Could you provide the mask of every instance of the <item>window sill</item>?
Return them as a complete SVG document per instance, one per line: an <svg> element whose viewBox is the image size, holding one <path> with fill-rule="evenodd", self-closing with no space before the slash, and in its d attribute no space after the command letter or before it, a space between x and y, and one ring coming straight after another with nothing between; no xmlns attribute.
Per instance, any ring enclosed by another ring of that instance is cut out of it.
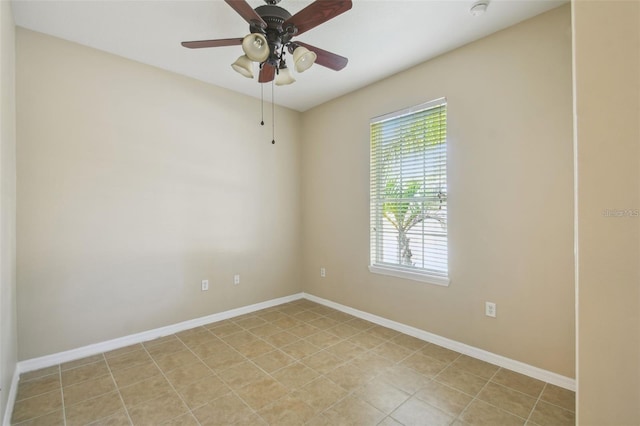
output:
<svg viewBox="0 0 640 426"><path fill-rule="evenodd" d="M368 270L372 273L390 276L418 281L441 286L449 286L450 282L449 278L439 276L396 269L370 265Z"/></svg>

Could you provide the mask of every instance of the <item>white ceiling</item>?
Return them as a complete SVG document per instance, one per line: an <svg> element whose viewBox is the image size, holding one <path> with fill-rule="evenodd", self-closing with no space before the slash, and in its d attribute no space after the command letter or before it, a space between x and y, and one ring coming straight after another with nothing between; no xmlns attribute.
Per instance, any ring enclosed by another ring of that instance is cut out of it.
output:
<svg viewBox="0 0 640 426"><path fill-rule="evenodd" d="M276 103L299 111L303 111L364 86L565 3L567 1L537 0L492 0L485 15L473 16L468 12L474 0L354 0L352 9L296 38L302 41L349 58L348 67L338 72L316 65L301 75L294 73L297 83L276 88ZM235 73L229 65L243 52L240 46L191 50L181 46L180 41L242 37L248 33L248 24L229 6L220 0L11 0L16 25L78 43L181 74L254 97L260 97L260 84ZM279 5L294 14L312 2L308 0L282 0ZM247 0L253 8L263 4L263 0Z"/></svg>

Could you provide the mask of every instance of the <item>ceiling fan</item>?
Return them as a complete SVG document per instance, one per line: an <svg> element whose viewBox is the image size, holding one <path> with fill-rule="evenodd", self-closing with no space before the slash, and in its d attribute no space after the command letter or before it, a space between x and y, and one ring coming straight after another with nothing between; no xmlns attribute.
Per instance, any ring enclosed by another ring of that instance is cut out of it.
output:
<svg viewBox="0 0 640 426"><path fill-rule="evenodd" d="M275 80L276 85L290 84L295 81L287 67L285 57L287 53L291 54L297 72L303 72L315 63L336 71L343 69L347 64L347 58L299 41L292 41L293 37L297 36L351 9L352 5L351 0L317 0L293 15L283 8L277 5L281 0L264 0L266 4L253 9L245 0L225 0L241 17L250 24L250 34L242 38L235 38L181 42L182 46L192 49L238 45L242 45L245 54L239 57L232 65L233 69L248 78L253 78L252 62L260 63L259 83L265 83Z"/></svg>

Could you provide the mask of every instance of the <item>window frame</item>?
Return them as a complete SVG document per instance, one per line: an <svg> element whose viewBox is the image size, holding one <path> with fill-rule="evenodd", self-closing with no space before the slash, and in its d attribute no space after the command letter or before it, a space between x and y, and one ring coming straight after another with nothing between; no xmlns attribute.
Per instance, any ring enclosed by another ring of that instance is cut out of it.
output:
<svg viewBox="0 0 640 426"><path fill-rule="evenodd" d="M449 267L449 238L448 225L445 232L446 262L446 271L442 273L422 267L416 268L406 265L381 262L379 256L383 231L379 231L384 220L377 207L383 200L377 190L374 195L374 187L378 181L380 171L376 159L378 153L374 153L374 143L372 129L373 125L386 121L398 119L443 106L446 114L447 104L447 99L443 97L411 107L372 118L370 122L370 134L369 138L370 158L369 170L370 178L370 192L369 196L370 208L370 240L369 244L370 252L368 269L372 273L413 280L446 287L450 284ZM446 209L448 195L447 184L448 163L447 159L448 129L448 119L445 114L445 135L443 140L445 156L444 162L445 202L445 223L448 223L448 213ZM424 230L420 233L423 243L426 235L430 235L428 231ZM426 173L422 175L424 180Z"/></svg>

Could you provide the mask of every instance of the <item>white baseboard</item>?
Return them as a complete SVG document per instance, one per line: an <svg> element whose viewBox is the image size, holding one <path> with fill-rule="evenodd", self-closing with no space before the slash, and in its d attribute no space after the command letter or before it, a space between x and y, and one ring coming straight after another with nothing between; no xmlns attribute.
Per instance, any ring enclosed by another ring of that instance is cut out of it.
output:
<svg viewBox="0 0 640 426"><path fill-rule="evenodd" d="M461 353L528 376L572 391L576 391L576 380L571 378L493 353L459 342L413 327L362 311L306 293L302 293L304 298L363 319L417 338Z"/></svg>
<svg viewBox="0 0 640 426"><path fill-rule="evenodd" d="M214 314L147 331L110 340L62 352L18 362L15 368L2 425L9 426L12 415L18 388L20 374L60 364L135 344L144 342L175 333L211 323L239 316L303 298L303 292L283 297Z"/></svg>
<svg viewBox="0 0 640 426"><path fill-rule="evenodd" d="M3 420L3 425L9 425L16 396L20 374L102 353L165 336L196 327L246 314L303 298L338 310L420 339L511 370L558 386L572 391L576 390L576 380L499 355L416 328L334 302L306 293L298 293L292 295L234 309L191 320L82 347L54 354L18 362L14 374L7 403L7 407Z"/></svg>
<svg viewBox="0 0 640 426"><path fill-rule="evenodd" d="M19 372L17 366L13 373L12 381L10 387L4 415L2 423L3 426L9 426L11 423L11 419L16 398L20 373Z"/></svg>
<svg viewBox="0 0 640 426"><path fill-rule="evenodd" d="M219 321L235 317L282 304L303 298L303 293L296 294L238 308L190 320L167 326L98 343L54 354L18 362L17 366L18 374L52 366L132 345L144 342L175 333Z"/></svg>

